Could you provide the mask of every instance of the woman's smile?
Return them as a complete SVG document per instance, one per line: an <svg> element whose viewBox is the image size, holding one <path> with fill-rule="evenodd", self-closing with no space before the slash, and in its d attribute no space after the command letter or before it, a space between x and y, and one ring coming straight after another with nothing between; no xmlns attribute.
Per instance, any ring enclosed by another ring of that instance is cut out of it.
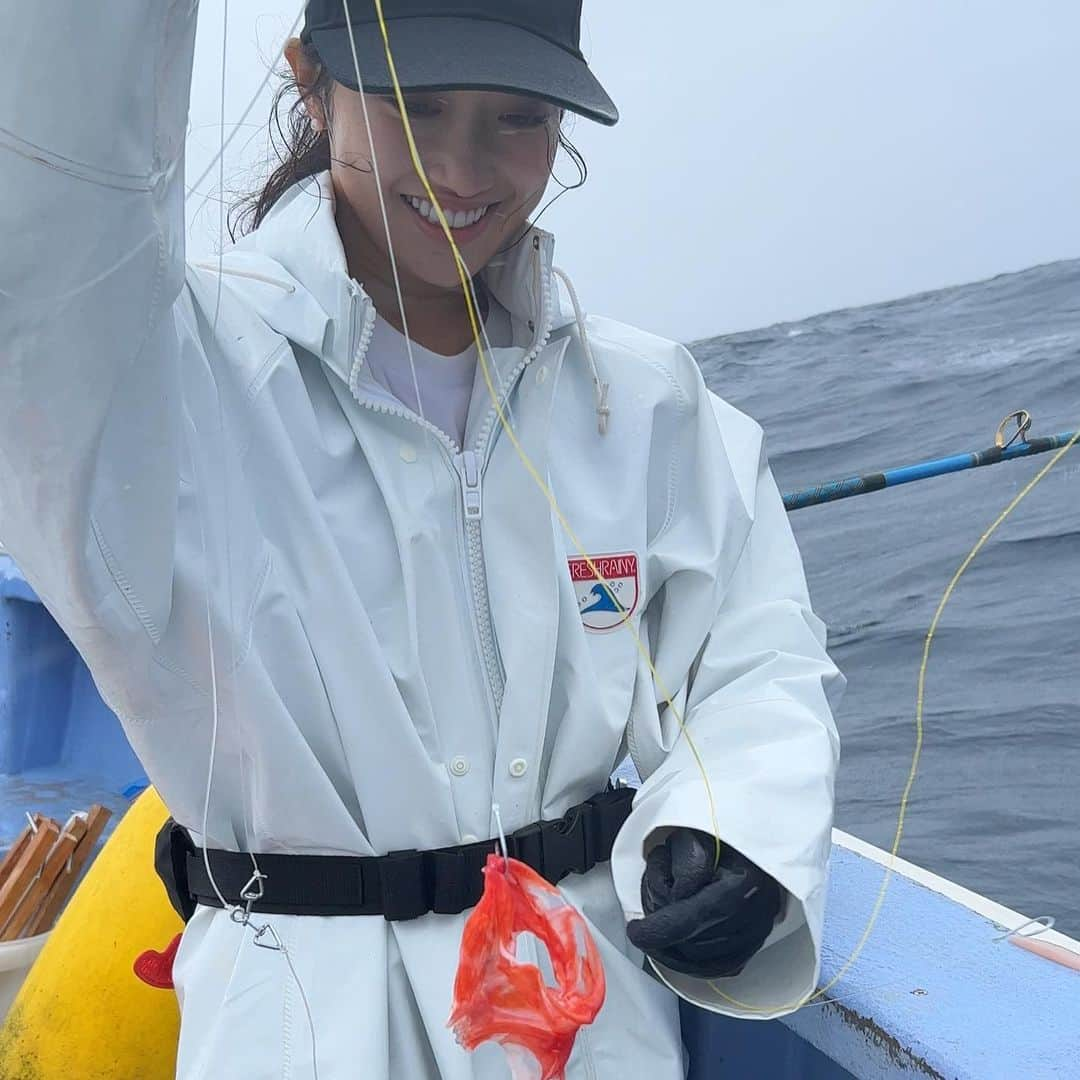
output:
<svg viewBox="0 0 1080 1080"><path fill-rule="evenodd" d="M496 202L468 210L452 210L443 205L443 212L455 242L460 245L468 244L485 232L496 215L492 211L500 204ZM410 209L412 218L416 224L426 235L445 240L445 235L434 207L428 199L411 196L402 195L401 199Z"/></svg>

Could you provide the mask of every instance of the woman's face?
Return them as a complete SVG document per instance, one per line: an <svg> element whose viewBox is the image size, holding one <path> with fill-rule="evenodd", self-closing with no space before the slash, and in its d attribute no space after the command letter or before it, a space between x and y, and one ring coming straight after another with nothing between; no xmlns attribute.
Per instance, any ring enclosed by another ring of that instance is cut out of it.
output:
<svg viewBox="0 0 1080 1080"><path fill-rule="evenodd" d="M540 100L501 92L474 91L406 92L405 103L419 156L469 272L476 275L497 251L516 240L544 193L554 160L560 116L558 108ZM448 244L412 160L397 103L392 97L364 95L380 177L376 185L361 94L335 83L330 124L332 171L340 212L343 208L381 254L386 254L386 236L378 194L380 184L402 285L440 289L460 288L460 281Z"/></svg>

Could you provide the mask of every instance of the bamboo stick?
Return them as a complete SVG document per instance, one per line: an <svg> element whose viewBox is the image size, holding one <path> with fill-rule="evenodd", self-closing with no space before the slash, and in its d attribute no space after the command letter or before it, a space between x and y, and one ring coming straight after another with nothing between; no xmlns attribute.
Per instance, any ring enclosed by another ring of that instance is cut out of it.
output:
<svg viewBox="0 0 1080 1080"><path fill-rule="evenodd" d="M28 824L12 844L0 862L0 884L2 884L21 856L36 828ZM39 826L45 820L43 815L39 813L33 816L34 826Z"/></svg>
<svg viewBox="0 0 1080 1080"><path fill-rule="evenodd" d="M18 938L28 922L32 920L58 876L62 873L68 861L87 831L87 822L77 813L70 818L47 857L40 873L20 900L6 925L0 931L0 941L9 941Z"/></svg>
<svg viewBox="0 0 1080 1080"><path fill-rule="evenodd" d="M0 888L0 927L5 927L23 896L41 869L60 832L59 823L47 818L31 837L15 866Z"/></svg>
<svg viewBox="0 0 1080 1080"><path fill-rule="evenodd" d="M91 856L98 840L111 814L109 810L95 803L89 810L86 821L87 829L70 858L70 870L66 866L57 877L45 896L41 907L27 926L24 936L33 936L51 928L65 903L83 867Z"/></svg>

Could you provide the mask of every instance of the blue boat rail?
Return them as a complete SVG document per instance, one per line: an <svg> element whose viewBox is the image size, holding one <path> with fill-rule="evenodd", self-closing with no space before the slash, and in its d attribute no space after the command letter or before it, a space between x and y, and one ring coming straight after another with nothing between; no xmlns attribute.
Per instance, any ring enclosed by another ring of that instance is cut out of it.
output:
<svg viewBox="0 0 1080 1080"><path fill-rule="evenodd" d="M1080 942L1039 925L1036 935L1063 959L1058 963L1014 946L1009 939L1036 921L897 857L892 862L892 882L880 917L858 960L824 997L777 1021L735 1020L683 1007L683 1028L692 1063L689 1080L766 1077L782 1080L837 1080L841 1078L968 1080L1058 1080L1077 1075L1080 1047L1080 970ZM855 947L891 860L889 853L834 829L820 985L826 985Z"/></svg>

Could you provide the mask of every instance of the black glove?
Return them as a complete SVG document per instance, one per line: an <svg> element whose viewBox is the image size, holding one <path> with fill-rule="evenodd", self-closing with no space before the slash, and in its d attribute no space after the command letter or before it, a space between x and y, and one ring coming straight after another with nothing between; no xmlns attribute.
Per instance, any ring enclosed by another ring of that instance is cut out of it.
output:
<svg viewBox="0 0 1080 1080"><path fill-rule="evenodd" d="M629 941L664 967L695 977L712 978L737 975L770 934L780 910L783 889L773 878L732 848L721 844L720 863L715 870L716 838L698 830L678 828L649 853L641 890L644 918L627 923Z"/></svg>

